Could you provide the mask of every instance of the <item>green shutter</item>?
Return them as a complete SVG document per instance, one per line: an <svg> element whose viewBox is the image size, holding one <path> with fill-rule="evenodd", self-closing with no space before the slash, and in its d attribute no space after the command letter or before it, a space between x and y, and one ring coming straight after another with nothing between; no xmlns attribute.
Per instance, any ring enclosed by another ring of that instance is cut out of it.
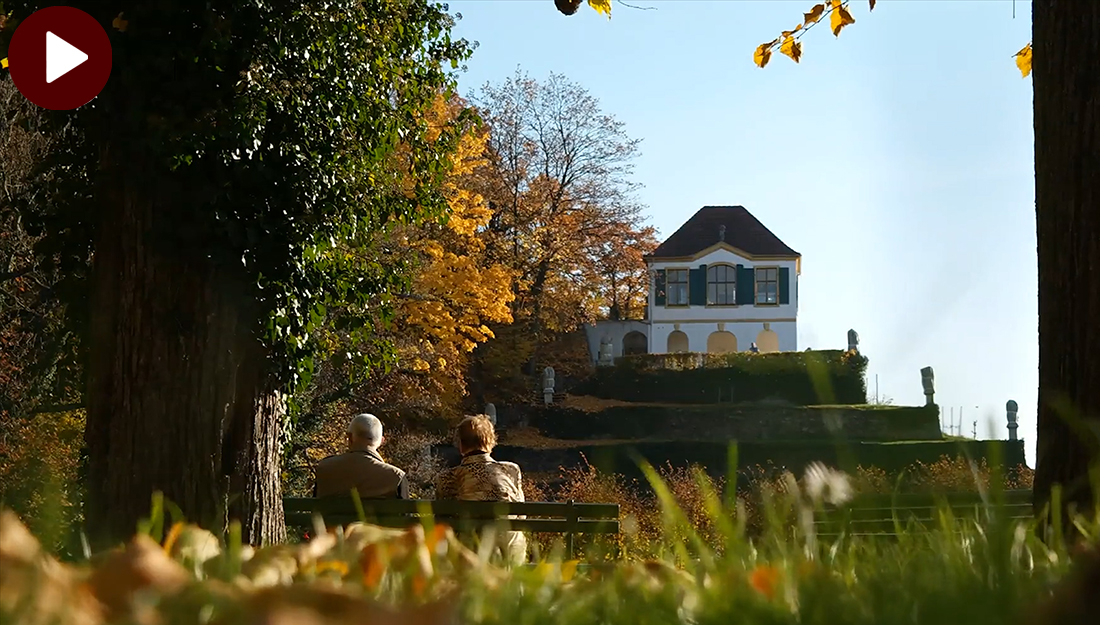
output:
<svg viewBox="0 0 1100 625"><path fill-rule="evenodd" d="M657 270L655 274L654 287L655 297L654 301L656 306L666 306L666 274L665 270Z"/></svg>
<svg viewBox="0 0 1100 625"><path fill-rule="evenodd" d="M781 267L778 274L779 304L790 304L789 287L789 269L785 267Z"/></svg>
<svg viewBox="0 0 1100 625"><path fill-rule="evenodd" d="M736 289L736 303L739 305L752 305L754 302L755 284L755 273L753 268L737 264Z"/></svg>
<svg viewBox="0 0 1100 625"><path fill-rule="evenodd" d="M696 269L689 269L689 303L693 306L706 306L706 273L707 267L705 264Z"/></svg>

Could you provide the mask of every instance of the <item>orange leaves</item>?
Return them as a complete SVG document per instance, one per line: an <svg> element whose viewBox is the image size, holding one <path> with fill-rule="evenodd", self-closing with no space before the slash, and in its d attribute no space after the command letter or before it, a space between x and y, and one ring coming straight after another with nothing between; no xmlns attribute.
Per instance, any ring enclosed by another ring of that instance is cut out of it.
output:
<svg viewBox="0 0 1100 625"><path fill-rule="evenodd" d="M773 566L767 565L759 565L750 573L749 582L754 589L770 599L774 598L780 583L781 577L781 573L779 569Z"/></svg>
<svg viewBox="0 0 1100 625"><path fill-rule="evenodd" d="M855 23L855 20L845 5L841 0L832 0L831 22L831 26L834 36L839 36L840 31L846 26Z"/></svg>
<svg viewBox="0 0 1100 625"><path fill-rule="evenodd" d="M1027 45L1014 55L1016 62L1016 64L1022 75L1025 79L1030 74L1032 67L1032 45L1029 41Z"/></svg>
<svg viewBox="0 0 1100 625"><path fill-rule="evenodd" d="M855 23L855 19L849 10L847 0L829 0L829 3L820 3L813 5L811 9L803 14L803 22L790 31L782 31L781 36L767 43L761 44L754 52L754 63L762 69L770 59L772 50L778 45L780 53L798 63L802 55L801 37L810 29L821 21L827 14L830 18L830 26L834 36L839 36L840 31L846 26ZM870 7L873 11L876 2L871 0Z"/></svg>

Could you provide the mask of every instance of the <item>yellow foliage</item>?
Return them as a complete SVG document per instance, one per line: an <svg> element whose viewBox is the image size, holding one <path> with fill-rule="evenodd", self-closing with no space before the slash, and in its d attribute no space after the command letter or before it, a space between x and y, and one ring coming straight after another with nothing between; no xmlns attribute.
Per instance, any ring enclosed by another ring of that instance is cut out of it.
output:
<svg viewBox="0 0 1100 625"><path fill-rule="evenodd" d="M771 51L770 49L774 42L770 42L768 43L762 44L755 50L753 58L755 63L762 68L769 62L771 55Z"/></svg>
<svg viewBox="0 0 1100 625"><path fill-rule="evenodd" d="M1021 72L1022 76L1026 78L1030 73L1032 68L1032 44L1029 43L1015 55L1016 64Z"/></svg>
<svg viewBox="0 0 1100 625"><path fill-rule="evenodd" d="M589 5L590 6L599 13L604 14L610 19L611 17L611 0L587 0Z"/></svg>
<svg viewBox="0 0 1100 625"><path fill-rule="evenodd" d="M855 23L854 19L846 7L842 0L832 0L831 26L834 36L839 36L839 32L847 25Z"/></svg>
<svg viewBox="0 0 1100 625"><path fill-rule="evenodd" d="M790 31L782 31L781 37L758 46L754 52L753 59L755 64L763 69L770 59L772 49L780 42L780 52L798 63L801 56L801 45L793 35L800 30L804 32L822 19L827 11L824 2L814 5L804 16L803 24ZM846 26L855 23L855 19L847 8L848 2L844 0L830 0L828 13L830 17L831 27L834 36L839 36L840 31ZM1032 47L1030 43L1013 56L1023 77L1027 77L1031 73L1032 61ZM876 0L869 0L869 10L873 11L876 5Z"/></svg>
<svg viewBox="0 0 1100 625"><path fill-rule="evenodd" d="M825 9L825 4L817 4L808 12L804 14L804 25L808 26L817 22L823 16Z"/></svg>
<svg viewBox="0 0 1100 625"><path fill-rule="evenodd" d="M466 354L493 336L486 323L507 323L511 321L510 303L514 300L511 274L504 266L488 262L483 253L485 246L478 233L489 224L491 212L484 197L468 189L464 183L475 170L484 164L487 134L483 128L477 127L467 131L461 138L452 159L450 174L443 189L450 209L443 229L427 227L407 233L406 245L420 254L420 262L412 282L412 293L401 305L398 312L400 331L406 338L417 337L421 340L407 343L401 354L415 371L443 370L450 364L459 364L453 354ZM462 103L445 101L441 96L427 115L430 126L437 130L456 118L462 107Z"/></svg>
<svg viewBox="0 0 1100 625"><path fill-rule="evenodd" d="M779 51L793 60L798 63L801 55L801 44L793 38L788 35L783 41Z"/></svg>

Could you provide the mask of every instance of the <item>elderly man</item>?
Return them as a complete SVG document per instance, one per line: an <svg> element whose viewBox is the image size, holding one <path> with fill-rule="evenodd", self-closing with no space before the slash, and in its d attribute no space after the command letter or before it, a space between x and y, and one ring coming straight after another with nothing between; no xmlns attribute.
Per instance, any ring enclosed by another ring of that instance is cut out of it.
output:
<svg viewBox="0 0 1100 625"><path fill-rule="evenodd" d="M347 437L348 451L343 454L327 457L317 464L314 497L334 495L349 495L352 489L356 489L360 497L366 499L409 498L406 476L404 471L385 462L377 451L384 440L381 421L372 414L361 414L354 416L348 426Z"/></svg>

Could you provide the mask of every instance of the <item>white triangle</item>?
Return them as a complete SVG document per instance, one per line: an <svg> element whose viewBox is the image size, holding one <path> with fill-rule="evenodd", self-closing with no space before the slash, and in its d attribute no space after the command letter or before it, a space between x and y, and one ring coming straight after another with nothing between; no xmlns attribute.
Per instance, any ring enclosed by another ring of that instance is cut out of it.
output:
<svg viewBox="0 0 1100 625"><path fill-rule="evenodd" d="M46 82L51 83L88 60L88 55L48 30L46 36Z"/></svg>

